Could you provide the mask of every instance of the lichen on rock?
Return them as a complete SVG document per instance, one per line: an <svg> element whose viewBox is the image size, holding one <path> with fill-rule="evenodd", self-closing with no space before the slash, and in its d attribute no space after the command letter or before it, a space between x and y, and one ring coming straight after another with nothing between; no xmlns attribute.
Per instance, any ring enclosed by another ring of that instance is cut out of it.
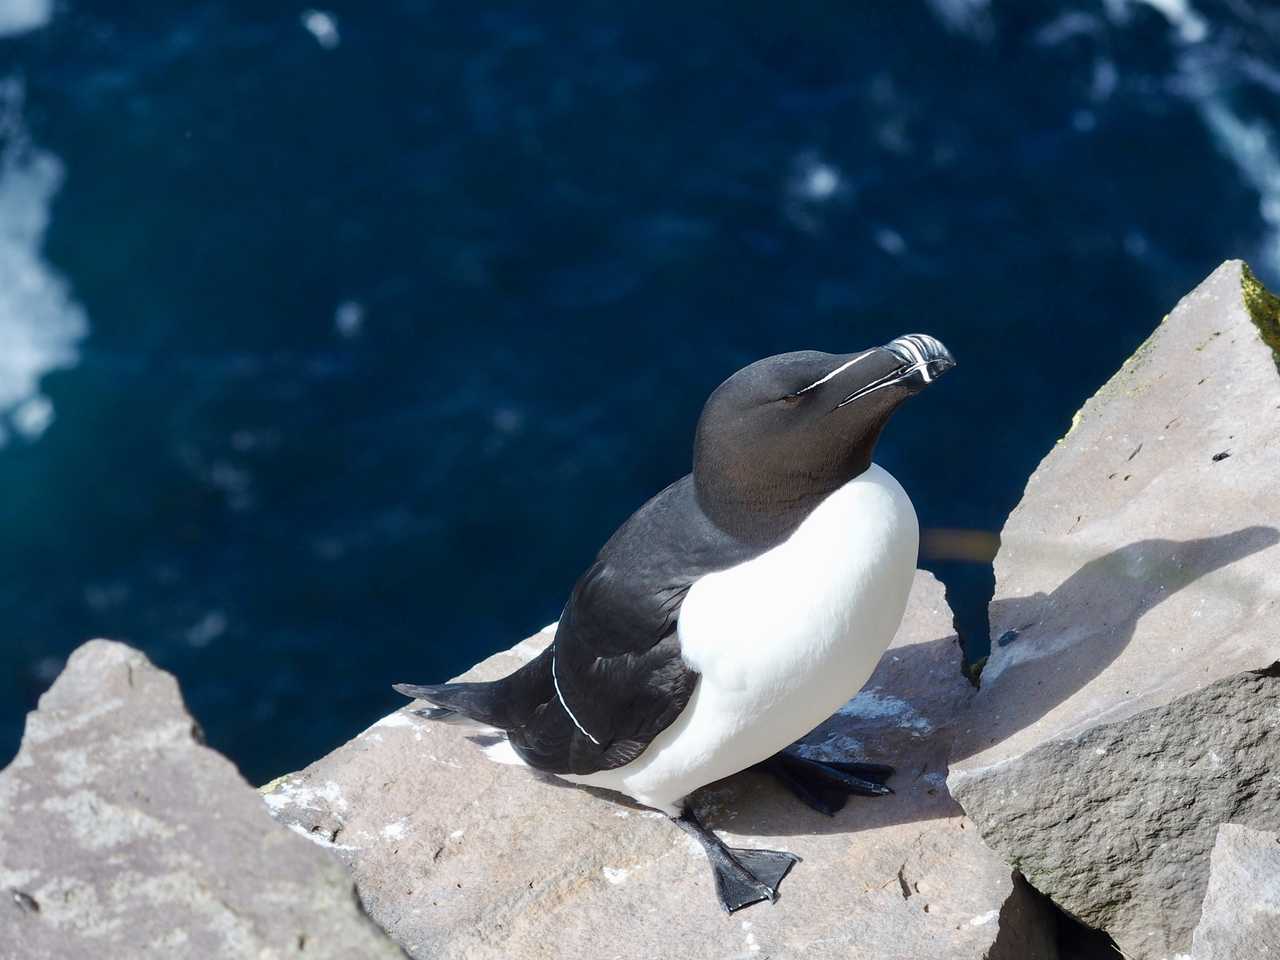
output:
<svg viewBox="0 0 1280 960"><path fill-rule="evenodd" d="M1264 286L1247 264L1241 263L1241 283L1243 299L1250 316L1262 339L1271 349L1278 369L1280 369L1280 299Z"/></svg>

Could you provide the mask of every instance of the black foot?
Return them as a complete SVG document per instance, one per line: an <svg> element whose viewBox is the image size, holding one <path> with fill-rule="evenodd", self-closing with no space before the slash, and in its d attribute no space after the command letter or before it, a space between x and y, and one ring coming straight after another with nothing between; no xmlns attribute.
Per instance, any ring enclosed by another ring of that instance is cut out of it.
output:
<svg viewBox="0 0 1280 960"><path fill-rule="evenodd" d="M883 764L809 760L789 751L781 751L758 766L775 776L801 800L815 810L830 816L843 808L849 795L884 796L894 792L883 782L894 772L894 768Z"/></svg>
<svg viewBox="0 0 1280 960"><path fill-rule="evenodd" d="M781 881L799 858L789 853L769 850L728 847L697 819L691 809L673 821L701 844L713 869L718 897L725 911L731 913L757 902L776 900Z"/></svg>

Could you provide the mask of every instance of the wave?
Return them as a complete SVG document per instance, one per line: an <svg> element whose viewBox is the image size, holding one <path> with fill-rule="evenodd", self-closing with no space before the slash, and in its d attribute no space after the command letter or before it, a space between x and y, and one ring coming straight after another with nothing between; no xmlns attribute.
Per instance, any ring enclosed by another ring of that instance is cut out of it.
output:
<svg viewBox="0 0 1280 960"><path fill-rule="evenodd" d="M31 441L39 437L53 421L53 402L39 390L42 377L52 370L73 368L79 361L78 343L88 334L88 318L83 308L73 299L68 284L41 256L52 201L63 181L63 165L55 155L32 145L22 120L23 86L17 79L0 80L0 447L15 433Z"/></svg>
<svg viewBox="0 0 1280 960"><path fill-rule="evenodd" d="M1194 104L1217 149L1234 165L1241 178L1258 194L1260 219L1264 228L1264 237L1259 257L1271 270L1280 272L1280 155L1272 132L1264 121L1246 119L1227 94L1244 78L1266 85L1261 74L1267 68L1246 53L1234 47L1235 41L1225 38L1223 48L1214 52L1206 42L1212 35L1210 21L1187 0L1138 0L1163 14L1173 29L1180 52L1178 64L1181 75L1175 88Z"/></svg>
<svg viewBox="0 0 1280 960"><path fill-rule="evenodd" d="M991 38L992 22L990 16L990 0L928 0L929 5L940 22L949 30L959 33L966 33L985 42Z"/></svg>
<svg viewBox="0 0 1280 960"><path fill-rule="evenodd" d="M17 35L45 26L51 18L53 7L52 0L0 0L0 37Z"/></svg>
<svg viewBox="0 0 1280 960"><path fill-rule="evenodd" d="M1157 13L1167 24L1174 69L1147 88L1162 97L1171 93L1193 106L1215 148L1235 169L1237 176L1257 193L1262 239L1255 257L1260 264L1280 275L1280 138L1264 118L1247 116L1240 104L1250 99L1237 93L1251 85L1273 97L1280 89L1280 70L1253 55L1245 38L1259 31L1275 39L1276 22L1264 5L1238 0L1208 15L1191 0L1101 0L1097 13L1073 8L1055 13L1032 33L1032 42L1041 47L1056 47L1085 37L1095 48L1094 68L1087 95L1094 105L1107 101L1121 86L1123 80L1108 33L1133 29L1144 22L1136 13L1143 8ZM994 14L1001 11L987 0L927 0L939 21L951 31L968 34L973 40L988 44L997 32ZM1080 133L1093 129L1097 121L1092 110L1083 106L1072 115L1072 123ZM1145 249L1145 240L1136 234L1134 238L1133 250ZM1142 89L1141 79L1131 89Z"/></svg>
<svg viewBox="0 0 1280 960"><path fill-rule="evenodd" d="M336 17L328 11L313 9L308 9L301 14L300 21L303 27L316 41L324 50L331 50L340 46L341 38Z"/></svg>

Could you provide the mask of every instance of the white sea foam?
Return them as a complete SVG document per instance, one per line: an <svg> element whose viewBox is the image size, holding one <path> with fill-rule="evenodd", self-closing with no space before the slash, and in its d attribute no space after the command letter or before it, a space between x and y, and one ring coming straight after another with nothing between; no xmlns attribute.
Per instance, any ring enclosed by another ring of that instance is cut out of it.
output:
<svg viewBox="0 0 1280 960"><path fill-rule="evenodd" d="M215 609L208 612L198 621L186 630L185 639L190 646L198 649L206 647L225 633L228 626L228 618L222 610Z"/></svg>
<svg viewBox="0 0 1280 960"><path fill-rule="evenodd" d="M1102 26L1095 16L1076 10L1070 10L1062 13L1036 31L1035 42L1042 46L1053 47L1081 36L1091 36L1097 33Z"/></svg>
<svg viewBox="0 0 1280 960"><path fill-rule="evenodd" d="M365 316L364 306L355 300L347 300L340 303L335 310L334 319L334 326L337 334L345 339L354 339L362 334Z"/></svg>
<svg viewBox="0 0 1280 960"><path fill-rule="evenodd" d="M907 244L903 236L898 231L885 227L877 229L874 233L873 238L877 246L884 252L892 256L899 256L906 252Z"/></svg>
<svg viewBox="0 0 1280 960"><path fill-rule="evenodd" d="M1185 43L1197 43L1205 39L1209 32L1208 22L1191 4L1188 0L1134 0L1160 12L1176 31L1180 40Z"/></svg>
<svg viewBox="0 0 1280 960"><path fill-rule="evenodd" d="M303 26L314 38L323 49L332 50L339 46L341 39L336 18L331 12L314 9L307 9L301 14L300 19Z"/></svg>
<svg viewBox="0 0 1280 960"><path fill-rule="evenodd" d="M951 31L968 33L983 40L989 39L992 29L992 23L990 17L990 0L928 0L930 6L939 20Z"/></svg>
<svg viewBox="0 0 1280 960"><path fill-rule="evenodd" d="M839 168L830 162L807 150L795 158L786 186L784 210L788 217L795 225L808 232L816 232L822 226L821 209L836 201L849 199L851 189Z"/></svg>
<svg viewBox="0 0 1280 960"><path fill-rule="evenodd" d="M843 179L838 168L821 158L806 152L796 159L789 187L791 194L798 199L815 203L821 203L837 196L843 189Z"/></svg>
<svg viewBox="0 0 1280 960"><path fill-rule="evenodd" d="M0 0L0 36L9 36L21 34L45 26L51 18L53 7L52 0Z"/></svg>
<svg viewBox="0 0 1280 960"><path fill-rule="evenodd" d="M1273 93L1280 89L1280 72L1240 50L1232 50L1233 56L1226 56L1216 47L1238 45L1230 29L1215 30L1212 21L1189 0L1103 0L1107 19L1119 29L1135 25L1134 11L1144 6L1159 13L1168 23L1178 55L1178 73L1169 87L1195 107L1218 150L1233 164L1241 177L1258 193L1258 211L1266 233L1258 258L1269 270L1280 272L1280 140L1264 119L1246 116L1228 93L1243 75ZM1097 62L1091 93L1097 103L1106 100L1119 84L1117 67L1108 60ZM1083 30L1084 22L1074 15L1070 20L1059 17L1040 32L1041 43L1063 38ZM1126 250L1136 256L1144 255L1149 247L1144 236L1132 233L1125 241ZM948 0L947 5L964 5L967 0Z"/></svg>
<svg viewBox="0 0 1280 960"><path fill-rule="evenodd" d="M807 198L818 201L826 199L836 193L840 185L840 178L839 173L834 167L816 161L806 172L801 185L801 190Z"/></svg>
<svg viewBox="0 0 1280 960"><path fill-rule="evenodd" d="M1280 272L1280 154L1274 137L1262 121L1249 122L1242 119L1220 98L1211 95L1200 102L1201 113L1219 148L1235 165L1242 176L1259 194L1259 216L1267 228L1267 236L1262 253L1268 267L1273 271Z"/></svg>
<svg viewBox="0 0 1280 960"><path fill-rule="evenodd" d="M88 330L87 315L73 299L66 281L41 257L51 203L63 180L63 166L56 156L31 144L21 117L23 90L21 82L11 77L0 81L0 446L12 432L35 441L55 419L52 402L40 392L40 379L49 371L74 367L79 359L77 346Z"/></svg>
<svg viewBox="0 0 1280 960"><path fill-rule="evenodd" d="M1179 64L1180 77L1177 89L1194 104L1220 152L1233 163L1240 175L1259 195L1259 215L1267 231L1259 257L1272 271L1280 271L1280 151L1275 136L1264 120L1246 119L1224 92L1231 86L1231 77L1224 73L1224 67L1238 62L1245 74L1261 82L1258 72L1247 69L1249 57L1227 59L1205 55L1203 42L1211 33L1209 21L1187 0L1132 0L1159 11L1169 22L1182 49Z"/></svg>

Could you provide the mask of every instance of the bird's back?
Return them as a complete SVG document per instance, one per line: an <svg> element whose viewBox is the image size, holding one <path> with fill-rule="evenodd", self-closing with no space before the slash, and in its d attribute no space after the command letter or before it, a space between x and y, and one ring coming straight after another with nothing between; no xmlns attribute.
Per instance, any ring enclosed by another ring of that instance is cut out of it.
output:
<svg viewBox="0 0 1280 960"><path fill-rule="evenodd" d="M682 660L676 624L683 601L692 584L707 573L733 566L760 551L733 540L710 522L698 506L691 476L684 476L649 501L618 529L575 585L558 625L555 640L538 658L500 683L509 714L504 726L517 753L531 765L549 772L582 774L617 767L634 759L685 707L698 678Z"/></svg>

